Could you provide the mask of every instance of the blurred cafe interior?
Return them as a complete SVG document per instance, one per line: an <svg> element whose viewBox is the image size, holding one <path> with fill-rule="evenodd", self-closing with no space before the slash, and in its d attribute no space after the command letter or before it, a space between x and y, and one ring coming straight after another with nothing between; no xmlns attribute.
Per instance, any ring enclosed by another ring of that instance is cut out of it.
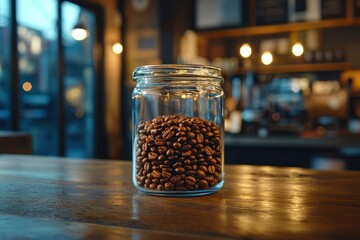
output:
<svg viewBox="0 0 360 240"><path fill-rule="evenodd" d="M181 0L0 0L0 139L14 139L1 141L0 153L18 153L88 159L131 159L131 92L135 85L132 76L133 69L139 65L178 63L214 65L221 68L225 80L223 86L225 94L225 163L301 167L319 169L335 169L360 170L360 0Z"/></svg>

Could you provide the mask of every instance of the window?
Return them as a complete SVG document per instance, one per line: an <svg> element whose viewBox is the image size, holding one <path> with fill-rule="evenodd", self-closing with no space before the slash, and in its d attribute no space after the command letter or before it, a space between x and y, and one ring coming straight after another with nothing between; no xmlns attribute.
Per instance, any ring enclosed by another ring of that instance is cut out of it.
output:
<svg viewBox="0 0 360 240"><path fill-rule="evenodd" d="M9 130L11 126L10 125L10 98L11 100L10 91L10 31L10 0L1 0L0 3L0 130Z"/></svg>
<svg viewBox="0 0 360 240"><path fill-rule="evenodd" d="M95 80L94 49L95 39L95 14L75 4L65 1L62 5L62 11L64 16L62 22L62 28L64 48L64 72L65 116L65 156L82 157L91 157L94 153L94 144L95 96L94 92ZM82 41L75 40L71 34L73 27L80 22L87 31L87 37Z"/></svg>
<svg viewBox="0 0 360 240"><path fill-rule="evenodd" d="M33 153L41 155L56 155L72 157L105 157L104 144L100 145L103 149L99 149L98 141L96 136L104 136L103 115L100 101L102 97L102 65L97 63L102 62L103 36L99 30L102 22L102 12L100 7L84 1L84 6L61 0L0 0L0 130L21 131L31 133L33 141ZM79 23L86 25L87 37L81 41L75 40L71 34L74 26ZM16 66L11 68L12 59L18 61ZM12 12L17 13L13 17Z"/></svg>
<svg viewBox="0 0 360 240"><path fill-rule="evenodd" d="M57 46L58 42L57 35L57 0L17 0L17 20L18 24L17 28L18 40L17 46L18 52L19 84L19 130L31 133L33 138L33 150L35 154L51 155L59 152L58 121L58 117L59 111L57 102L58 96L58 65Z"/></svg>

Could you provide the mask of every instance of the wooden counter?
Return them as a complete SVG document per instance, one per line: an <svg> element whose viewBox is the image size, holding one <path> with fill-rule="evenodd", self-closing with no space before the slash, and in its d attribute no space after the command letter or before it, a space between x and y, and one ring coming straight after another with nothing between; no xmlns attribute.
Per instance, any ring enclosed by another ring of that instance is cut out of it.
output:
<svg viewBox="0 0 360 240"><path fill-rule="evenodd" d="M317 158L341 159L346 167L346 169L356 170L360 170L360 135L357 134L340 136L331 136L319 138L295 136L270 136L262 138L255 136L250 136L227 134L225 136L225 147L226 163L231 164L271 165L276 166L300 167L311 168L313 160Z"/></svg>
<svg viewBox="0 0 360 240"><path fill-rule="evenodd" d="M0 239L331 239L360 239L360 172L354 171L349 172L343 171L324 172L293 168L278 168L274 167L229 165L226 169L225 186L215 194L206 196L189 198L180 198L160 197L145 195L134 188L131 181L131 161L111 161L81 160L46 157L11 155L0 155Z"/></svg>

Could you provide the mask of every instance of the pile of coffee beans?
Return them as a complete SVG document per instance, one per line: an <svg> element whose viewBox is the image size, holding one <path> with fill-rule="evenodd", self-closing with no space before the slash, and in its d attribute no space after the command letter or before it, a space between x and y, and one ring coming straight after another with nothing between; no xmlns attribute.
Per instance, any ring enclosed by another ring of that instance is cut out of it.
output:
<svg viewBox="0 0 360 240"><path fill-rule="evenodd" d="M221 133L218 127L212 122L196 117L191 117L183 115L164 115L145 122L139 122L136 130L137 138L135 143L136 147L136 179L138 186L149 189L163 191L186 191L207 189L213 187L222 180L222 146Z"/></svg>

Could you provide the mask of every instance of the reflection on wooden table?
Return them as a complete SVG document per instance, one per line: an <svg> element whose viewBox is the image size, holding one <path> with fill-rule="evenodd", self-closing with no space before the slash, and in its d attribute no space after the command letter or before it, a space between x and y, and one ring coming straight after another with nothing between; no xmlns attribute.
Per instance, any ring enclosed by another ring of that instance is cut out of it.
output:
<svg viewBox="0 0 360 240"><path fill-rule="evenodd" d="M207 196L188 198L156 197L142 194L133 187L131 177L131 161L109 161L68 159L48 157L10 155L0 155L0 238L23 238L46 239L54 238L79 239L137 238L152 239L288 239L360 239L360 229L357 225L360 221L360 172L332 171L316 171L297 168L281 168L260 166L230 165L225 167L225 186L215 194Z"/></svg>

